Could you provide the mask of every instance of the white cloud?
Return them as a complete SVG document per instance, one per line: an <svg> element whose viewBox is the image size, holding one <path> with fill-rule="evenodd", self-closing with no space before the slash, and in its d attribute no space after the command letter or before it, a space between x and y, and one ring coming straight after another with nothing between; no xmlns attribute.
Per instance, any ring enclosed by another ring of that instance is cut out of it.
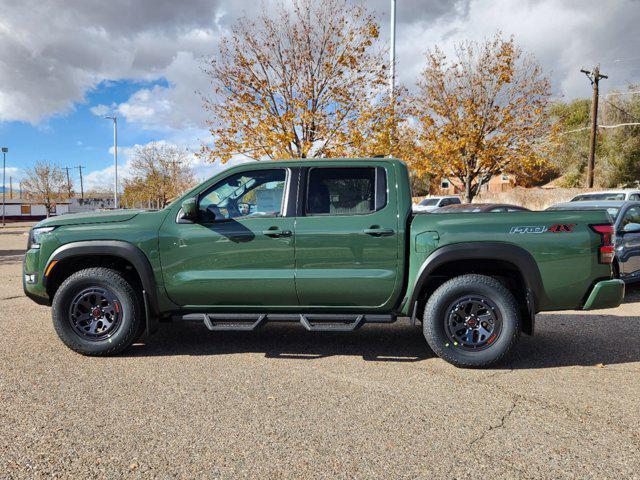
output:
<svg viewBox="0 0 640 480"><path fill-rule="evenodd" d="M101 117L103 117L112 113L115 107L115 105L111 107L103 104L99 104L90 108L90 111L95 115Z"/></svg>
<svg viewBox="0 0 640 480"><path fill-rule="evenodd" d="M165 80L167 85L141 89L119 105L102 105L92 108L97 115L116 110L127 121L144 129L175 135L186 129L191 137L203 132L204 116L198 91L206 91L208 83L199 66L202 56L215 53L218 40L240 14L257 12L256 0L221 2L217 0L189 0L178 2L171 0L26 0L11 2L4 0L0 20L0 121L16 120L37 123L50 116L67 113L101 82L126 79L146 81ZM499 29L506 35L514 34L517 41L536 56L547 72L551 73L556 91L569 97L589 95L589 84L578 68L599 62L610 78L602 84L605 90L638 80L640 73L640 37L633 34L640 19L640 5L635 0L543 0L539 1L487 0L399 0L398 5L398 71L400 81L412 85L423 65L424 52L437 44L449 51L456 40L490 37ZM366 3L381 19L383 40L388 38L389 0L371 0ZM278 0L265 0L267 8Z"/></svg>
<svg viewBox="0 0 640 480"><path fill-rule="evenodd" d="M223 165L218 163L214 165L206 161L207 160L195 154L199 149L199 144L192 144L188 149L189 153L187 160L193 171L198 181L204 181L219 172L231 166L247 160L239 157L233 157L230 161ZM87 173L84 178L84 186L87 191L92 189L102 191L109 191L113 189L115 168L113 162L113 146L108 150L111 157L111 162L105 165L104 168ZM136 148L144 145L133 145L135 146L118 147L118 173L120 188L122 179L131 177L132 171L131 166L132 158ZM185 143L175 143L162 140L159 142L184 148Z"/></svg>
<svg viewBox="0 0 640 480"><path fill-rule="evenodd" d="M48 117L67 113L99 84L119 80L157 82L161 84L139 89L122 103L91 106L91 112L99 116L116 113L130 125L157 134L159 139L197 151L212 138L206 128L200 92L206 93L210 83L201 69L203 57L214 54L220 39L240 14L257 12L256 0L224 2L217 0L136 0L32 0L4 1L0 21L0 121L27 121L46 131ZM633 0L613 0L606 2L595 0L457 0L398 0L397 55L399 81L412 86L424 65L424 53L437 44L450 53L455 42L467 39L478 40L491 36L498 30L514 37L528 51L534 54L553 81L555 92L568 98L590 95L590 85L578 69L600 62L609 79L601 83L604 91L640 79L640 37L633 34L640 20L640 4ZM112 189L113 166L109 158L101 169L86 174L86 188ZM388 40L389 0L369 0L365 4L377 14L382 26L382 41ZM192 154L190 161L197 175L203 180L226 166L214 166ZM120 177L129 175L132 147L120 148ZM263 0L267 7L279 0ZM15 178L24 173L14 168Z"/></svg>
<svg viewBox="0 0 640 480"><path fill-rule="evenodd" d="M201 59L195 56L193 52L178 52L166 69L164 76L169 86L156 86L139 90L132 95L127 101L118 105L118 113L129 121L137 124L146 129L157 130L175 130L187 128L204 129L206 116L203 110L200 92L206 91L209 82L201 69Z"/></svg>
<svg viewBox="0 0 640 480"><path fill-rule="evenodd" d="M218 28L216 23L218 5L215 0L191 0L184 2L165 0L138 0L134 3L123 0L22 0L18 2L3 2L0 20L0 121L16 120L37 123L51 115L68 112L75 103L84 100L86 92L105 80L130 79L150 80L162 78L178 51L194 51L199 42L204 43L207 36L200 32L211 32Z"/></svg>
<svg viewBox="0 0 640 480"><path fill-rule="evenodd" d="M411 85L423 67L424 53L438 44L446 53L452 53L454 44L462 40L481 40L492 36L499 30L506 36L513 35L526 52L533 53L547 74L551 77L555 93L570 98L590 96L590 84L580 71L581 66L592 66L600 61L603 71L609 74L609 80L602 85L604 89L619 88L640 77L640 61L615 61L619 59L637 57L640 50L640 37L627 34L634 31L640 19L640 5L635 0L617 0L604 3L596 0L571 1L555 0L533 1L492 0L472 0L468 4L456 3L456 15L444 15L434 20L418 18L401 26L398 38L399 79L405 83Z"/></svg>

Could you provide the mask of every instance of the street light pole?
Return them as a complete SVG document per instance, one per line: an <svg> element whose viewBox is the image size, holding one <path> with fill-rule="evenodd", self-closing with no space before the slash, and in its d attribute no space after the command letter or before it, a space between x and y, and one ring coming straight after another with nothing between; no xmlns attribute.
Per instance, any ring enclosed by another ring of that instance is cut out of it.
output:
<svg viewBox="0 0 640 480"><path fill-rule="evenodd" d="M396 36L395 32L396 22L396 0L391 0L390 23L390 66L389 85L389 89L390 101L393 102L394 100L395 82L395 50Z"/></svg>
<svg viewBox="0 0 640 480"><path fill-rule="evenodd" d="M114 208L117 209L119 208L118 197L118 161L117 130L117 117L115 114L112 116L106 116L103 118L109 119L113 121L114 131L114 174L115 172L114 181Z"/></svg>
<svg viewBox="0 0 640 480"><path fill-rule="evenodd" d="M8 147L2 147L1 150L3 154L3 178L2 185L3 189L2 194L2 227L5 227L5 220L6 198L6 154L8 151Z"/></svg>

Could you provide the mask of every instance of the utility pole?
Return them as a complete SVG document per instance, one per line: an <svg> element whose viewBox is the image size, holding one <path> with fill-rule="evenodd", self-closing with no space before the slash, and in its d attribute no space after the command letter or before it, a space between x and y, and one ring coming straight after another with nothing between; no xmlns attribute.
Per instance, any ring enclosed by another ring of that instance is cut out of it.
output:
<svg viewBox="0 0 640 480"><path fill-rule="evenodd" d="M10 188L9 193L9 198L11 199L13 198L12 193L12 176L10 176L9 183Z"/></svg>
<svg viewBox="0 0 640 480"><path fill-rule="evenodd" d="M71 198L71 185L69 173L69 167L65 167L67 183L67 188L68 198Z"/></svg>
<svg viewBox="0 0 640 480"><path fill-rule="evenodd" d="M79 170L80 184L81 200L81 204L85 203L84 202L83 180L82 170L83 166L79 165L81 166L74 167L77 168Z"/></svg>
<svg viewBox="0 0 640 480"><path fill-rule="evenodd" d="M600 66L596 65L591 72L581 68L581 72L585 74L589 79L593 87L593 95L591 113L590 153L589 154L588 166L587 187L593 189L594 179L595 152L597 137L597 117L598 109L599 87L599 79L608 79L608 76L600 73Z"/></svg>
<svg viewBox="0 0 640 480"><path fill-rule="evenodd" d="M395 51L396 35L395 31L396 27L396 0L391 0L390 11L390 61L389 84L389 89L390 103L392 119L389 134L389 157L393 157L393 145L395 134Z"/></svg>

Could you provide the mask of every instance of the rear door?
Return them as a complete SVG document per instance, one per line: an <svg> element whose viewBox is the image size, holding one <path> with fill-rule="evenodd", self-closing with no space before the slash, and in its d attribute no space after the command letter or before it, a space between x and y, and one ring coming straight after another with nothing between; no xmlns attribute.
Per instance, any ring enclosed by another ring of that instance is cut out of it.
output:
<svg viewBox="0 0 640 480"><path fill-rule="evenodd" d="M391 165L381 167L379 162L370 164L358 162L358 167L320 166L304 169L295 229L296 265L296 291L302 307L323 306L353 308L385 308L395 301L394 294L396 283L399 279L399 221L395 182L395 172Z"/></svg>

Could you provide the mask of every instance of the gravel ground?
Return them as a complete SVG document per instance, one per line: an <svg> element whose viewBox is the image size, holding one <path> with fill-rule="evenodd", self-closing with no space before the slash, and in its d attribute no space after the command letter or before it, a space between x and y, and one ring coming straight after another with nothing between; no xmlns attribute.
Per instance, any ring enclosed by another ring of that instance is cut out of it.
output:
<svg viewBox="0 0 640 480"><path fill-rule="evenodd" d="M155 335L116 358L85 358L70 351L59 342L51 324L49 308L36 305L23 296L20 283L21 255L27 236L16 231L0 235L0 472L2 478L379 478L640 478L640 289L630 289L626 303L618 308L594 313L568 312L538 315L536 337L523 337L513 354L501 368L479 371L457 369L434 357L417 329L403 322L392 325L370 325L353 334L310 333L295 325L272 325L257 333L210 333L201 324L167 324Z"/></svg>

